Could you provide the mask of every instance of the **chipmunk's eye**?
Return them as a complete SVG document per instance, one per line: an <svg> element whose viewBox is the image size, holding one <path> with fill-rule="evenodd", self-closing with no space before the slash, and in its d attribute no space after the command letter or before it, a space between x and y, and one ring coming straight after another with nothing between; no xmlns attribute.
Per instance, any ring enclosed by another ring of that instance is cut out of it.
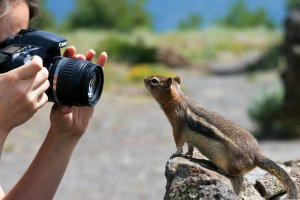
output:
<svg viewBox="0 0 300 200"><path fill-rule="evenodd" d="M156 85L160 82L159 81L157 78L153 78L151 81L151 85L155 86Z"/></svg>

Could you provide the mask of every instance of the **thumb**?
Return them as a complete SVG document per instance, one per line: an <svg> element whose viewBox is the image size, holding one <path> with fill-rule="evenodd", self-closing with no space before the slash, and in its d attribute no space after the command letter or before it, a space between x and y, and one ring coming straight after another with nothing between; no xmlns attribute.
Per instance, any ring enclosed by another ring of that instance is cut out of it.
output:
<svg viewBox="0 0 300 200"><path fill-rule="evenodd" d="M33 56L31 61L28 62L22 66L14 70L13 70L17 75L19 79L25 80L30 78L36 75L43 67L43 63L42 59L38 56Z"/></svg>

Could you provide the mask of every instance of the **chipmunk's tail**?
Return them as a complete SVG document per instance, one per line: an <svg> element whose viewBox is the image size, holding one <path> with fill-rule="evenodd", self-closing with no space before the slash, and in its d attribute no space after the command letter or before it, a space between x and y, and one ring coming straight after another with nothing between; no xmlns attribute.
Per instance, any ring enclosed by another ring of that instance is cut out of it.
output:
<svg viewBox="0 0 300 200"><path fill-rule="evenodd" d="M278 165L274 162L266 157L262 155L259 155L256 159L256 163L258 167L259 167L262 169L267 171L278 178L280 182L284 185L287 191L289 200L290 199L298 199L298 195L297 188L295 184L288 174L287 174L285 170L284 170Z"/></svg>

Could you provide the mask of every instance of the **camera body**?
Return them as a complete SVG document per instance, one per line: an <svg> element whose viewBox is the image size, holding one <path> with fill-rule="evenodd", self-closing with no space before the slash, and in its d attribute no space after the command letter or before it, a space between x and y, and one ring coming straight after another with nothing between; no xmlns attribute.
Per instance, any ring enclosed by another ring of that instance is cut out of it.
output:
<svg viewBox="0 0 300 200"><path fill-rule="evenodd" d="M4 48L0 49L0 53L6 55L5 63L1 62L0 64L1 68L0 69L0 73L6 72L23 65L27 62L31 60L32 56L37 55L41 57L45 66L48 67L50 66L54 58L61 55L60 49L67 45L67 40L64 38L47 32L36 30L21 30L16 36L7 38L2 46L6 46Z"/></svg>
<svg viewBox="0 0 300 200"><path fill-rule="evenodd" d="M67 45L67 40L64 38L48 32L37 30L22 30L15 36L9 37L0 45L0 73L4 73L14 69L23 65L30 61L35 54L42 58L44 67L46 67L49 72L49 77L50 87L46 92L50 101L60 104L75 106L94 106L100 98L102 92L104 81L104 75L101 67L88 61L63 57L61 55L60 49Z"/></svg>

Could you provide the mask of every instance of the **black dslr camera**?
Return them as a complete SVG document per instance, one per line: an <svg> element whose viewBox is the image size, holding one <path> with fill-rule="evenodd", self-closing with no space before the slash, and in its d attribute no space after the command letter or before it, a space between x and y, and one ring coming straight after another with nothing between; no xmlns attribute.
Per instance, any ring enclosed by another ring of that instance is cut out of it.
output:
<svg viewBox="0 0 300 200"><path fill-rule="evenodd" d="M75 106L94 106L98 101L102 92L104 81L104 75L101 67L88 61L63 57L61 55L60 48L65 47L67 43L66 39L62 37L46 32L38 30L21 30L17 35L6 39L0 46L0 73L4 73L23 65L32 59L35 54L42 58L44 66L48 69L49 73L48 79L50 83L50 87L46 92L50 101L61 104Z"/></svg>

